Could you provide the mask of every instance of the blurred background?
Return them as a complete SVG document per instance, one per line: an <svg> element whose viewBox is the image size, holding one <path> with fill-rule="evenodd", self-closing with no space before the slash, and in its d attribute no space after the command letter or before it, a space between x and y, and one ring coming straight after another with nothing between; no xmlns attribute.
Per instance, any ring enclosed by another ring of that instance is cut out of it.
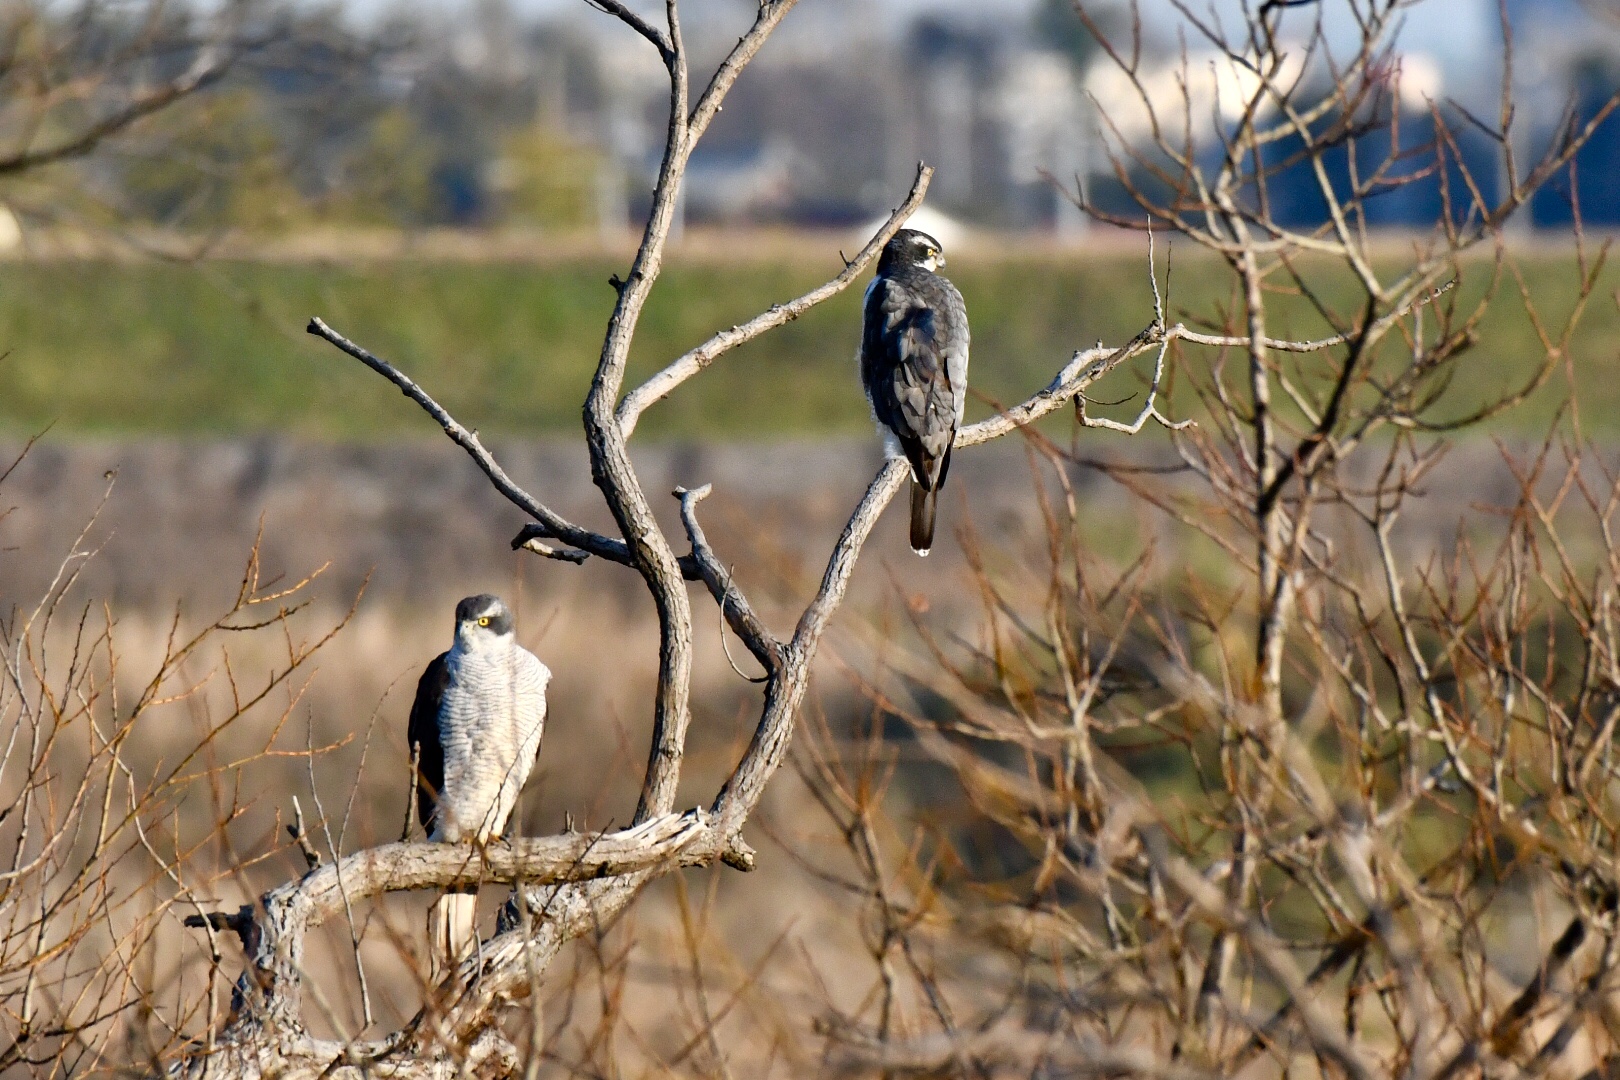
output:
<svg viewBox="0 0 1620 1080"><path fill-rule="evenodd" d="M640 222L661 149L667 89L657 57L619 23L577 0L472 0L436 5L357 1L244 10L241 24L262 43L207 92L75 169L83 205L6 193L27 239L39 226L84 221L97 208L119 221L182 231L235 228L264 239L331 227L522 229L546 237L597 235L610 244ZM695 155L685 188L684 222L693 226L853 227L891 208L921 158L939 170L929 204L969 227L1072 237L1087 225L1041 174L1084 185L1108 209L1128 209L1101 144L1103 114L1127 143L1145 136L1136 91L1107 64L1067 0L825 0L800 6L776 33ZM1499 104L1504 10L1518 47L1514 77L1523 153L1546 144L1571 100L1578 115L1596 108L1620 77L1620 30L1598 0L1456 0L1412 5L1394 57L1411 143L1419 143L1428 102L1457 104L1490 118ZM1237 108L1232 72L1211 69L1217 50L1188 29L1167 0L1140 6L1143 75L1161 110L1173 107L1176 74L1185 61L1195 88L1195 112ZM685 34L696 57L712 66L748 23L753 5L742 0L709 0L684 13ZM1425 227L1433 218L1433 187L1403 192L1380 208L1380 225ZM102 46L143 29L131 4L87 6ZM1103 30L1128 49L1132 23L1122 3L1104 0L1090 7ZM1549 191L1521 222L1527 228L1566 226L1569 208ZM1586 170L1594 179L1608 173L1620 136L1610 130L1586 150ZM1303 221L1314 208L1304 173L1277 193ZM1353 5L1328 4L1329 28L1349 48ZM1595 199L1586 216L1593 226L1620 223L1620 205ZM1482 177L1493 171L1485 143L1474 143ZM1307 29L1314 5L1284 25ZM164 18L185 21L185 8L169 4Z"/></svg>
<svg viewBox="0 0 1620 1080"><path fill-rule="evenodd" d="M404 811L404 721L417 671L447 644L455 599L488 589L516 602L522 639L558 672L545 751L526 800L526 832L626 818L640 780L657 646L651 606L626 570L545 562L508 548L522 521L424 415L367 371L302 332L312 315L400 366L492 445L518 481L576 521L608 527L578 443L579 412L614 296L607 279L629 265L663 143L668 84L652 49L582 0L475 0L469 3L0 3L0 89L0 364L0 470L41 435L0 487L0 609L25 611L72 564L75 602L108 606L137 668L169 626L227 607L257 540L266 579L315 573L310 625L359 605L295 705L287 746L342 744L312 762L270 762L262 792L319 791L335 804L364 792L348 847L394 838ZM1066 0L802 0L738 84L691 164L669 262L635 339L632 382L722 329L828 280L904 196L920 159L937 169L922 223L942 240L973 319L975 414L1039 390L1077 348L1129 339L1153 317L1144 238L1082 217L1063 188L1122 218L1140 216L1107 150L1146 143L1146 111ZM727 358L648 413L636 438L648 490L715 482L705 513L710 537L769 617L794 615L881 453L853 368L861 304L857 287ZM1390 64L1399 139L1421 173L1436 106L1498 122L1504 35L1515 39L1516 148L1528 161L1620 87L1620 4L1599 0L1435 0L1412 6ZM872 707L848 672L921 606L941 633L970 624L978 599L955 543L925 563L911 557L892 513L864 564L814 705L840 730ZM1528 288L1554 324L1577 302L1571 225L1599 235L1620 225L1620 122L1610 121L1508 228ZM1140 49L1142 84L1172 110L1184 78L1203 118L1231 119L1244 79L1163 0L1128 8L1106 0L1091 6L1099 28L1123 51ZM1046 549L1036 480L1022 447L978 451L954 467L942 530L971 529L1010 568ZM1459 449L1404 544L1451 538L1468 506L1515 490L1486 436L1517 442L1542 436L1571 393L1556 380ZM710 793L749 731L755 692L730 670L713 619L704 619L690 799ZM1616 274L1607 270L1565 354L1587 432L1613 440L1620 411ZM1074 471L1089 537L1124 564L1151 541L1166 566L1197 547L1093 471ZM809 880L771 857L724 911L740 927L768 912L835 971L849 931L835 901L779 911L785 881ZM1493 395L1542 355L1534 323L1501 301L1455 380L1461 403ZM1398 254L1440 215L1444 168L1368 203L1377 243ZM752 0L691 0L682 15L699 68L712 68L755 15ZM1171 317L1231 302L1216 263L1174 251ZM1271 184L1277 221L1304 230L1326 219L1316 180L1304 166ZM215 76L114 126L100 123L220 50L224 23L233 60ZM1167 459L1166 439L1082 431L1081 452L1153 464ZM1497 148L1479 126L1456 123L1457 155L1495 202ZM1189 125L1197 154L1220 153L1217 122ZM1327 3L1329 27L1353 28L1349 4ZM1128 399L1141 380L1125 371L1105 400ZM1183 416L1193 399L1170 386L1168 414ZM774 811L790 820L805 795L795 791Z"/></svg>
<svg viewBox="0 0 1620 1080"><path fill-rule="evenodd" d="M0 131L16 156L80 131L119 98L202 62L226 32L238 51L214 80L58 158L0 172L0 429L15 439L52 426L56 436L293 434L343 440L430 434L403 404L301 334L313 313L409 368L482 430L523 437L571 432L611 298L605 278L626 263L657 166L667 102L656 55L620 24L582 1L482 0L457 4L160 5L105 0L70 7L13 4L12 105ZM942 236L975 318L976 382L998 400L1025 396L1075 347L1137 330L1145 300L1141 237L1086 222L1062 187L1129 221L1140 217L1108 151L1144 146L1151 132L1140 98L1064 0L819 0L796 8L743 79L690 164L669 277L648 314L635 355L648 368L725 326L827 278L905 191L919 159L937 167L924 223ZM1454 0L1412 6L1383 77L1398 88L1394 133L1416 175L1432 160L1433 106L1495 123L1500 109L1504 27L1514 35L1515 152L1532 161L1565 125L1587 118L1620 81L1620 6L1593 0ZM848 374L858 299L830 303L650 414L644 431L652 438L864 436L868 413ZM1244 77L1165 2L1142 4L1137 28L1123 5L1107 0L1091 7L1099 28L1124 50L1140 50L1144 86L1162 115L1176 115L1183 68L1195 108L1189 133L1199 155L1219 153L1217 124L1242 98ZM1521 244L1569 236L1576 191L1588 230L1620 225L1620 125L1608 124L1509 226ZM1455 164L1371 199L1367 222L1392 238L1435 222L1444 184L1461 185ZM744 0L705 0L684 16L698 65L713 65L751 17ZM1327 219L1311 170L1303 164L1271 181L1272 213L1284 226L1307 227ZM1498 197L1500 156L1481 124L1453 123L1457 159L1489 202ZM1353 47L1351 5L1328 4L1329 46ZM1144 168L1119 152L1126 181L1152 184ZM72 94L68 74L98 77L94 92ZM1343 153L1327 163L1345 183L1355 164ZM1313 6L1294 14L1301 41ZM1306 77L1329 78L1331 54Z"/></svg>

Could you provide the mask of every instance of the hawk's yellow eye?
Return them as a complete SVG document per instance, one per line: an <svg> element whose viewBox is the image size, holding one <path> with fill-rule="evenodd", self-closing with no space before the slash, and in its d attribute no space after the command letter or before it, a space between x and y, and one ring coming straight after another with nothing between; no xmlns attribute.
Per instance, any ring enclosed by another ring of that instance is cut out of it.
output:
<svg viewBox="0 0 1620 1080"><path fill-rule="evenodd" d="M489 626L491 621L489 617L481 617L477 620L479 626L485 627Z"/></svg>

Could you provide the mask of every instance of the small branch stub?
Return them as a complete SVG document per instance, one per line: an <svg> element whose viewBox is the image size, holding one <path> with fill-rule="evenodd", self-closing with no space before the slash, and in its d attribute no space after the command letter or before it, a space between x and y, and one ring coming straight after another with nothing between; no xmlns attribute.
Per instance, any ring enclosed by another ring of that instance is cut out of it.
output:
<svg viewBox="0 0 1620 1080"><path fill-rule="evenodd" d="M534 524L524 526L511 542L511 549L527 551L546 558L578 565L584 563L589 557L590 553L582 550L557 548L545 543L543 538L549 535L542 527Z"/></svg>
<svg viewBox="0 0 1620 1080"><path fill-rule="evenodd" d="M309 835L299 799L294 795L293 799L294 815L294 823L286 826L289 835L296 843L310 870L318 868L323 862L322 854L314 847Z"/></svg>

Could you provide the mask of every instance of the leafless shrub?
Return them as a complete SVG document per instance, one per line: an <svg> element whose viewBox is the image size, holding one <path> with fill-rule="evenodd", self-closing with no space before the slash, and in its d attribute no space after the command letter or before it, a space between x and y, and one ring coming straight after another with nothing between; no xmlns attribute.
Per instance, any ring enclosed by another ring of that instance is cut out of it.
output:
<svg viewBox="0 0 1620 1080"><path fill-rule="evenodd" d="M1566 125L1541 160L1517 162L1509 91L1494 123L1430 102L1427 140L1403 147L1392 29L1403 4L1355 4L1363 35L1352 57L1330 57L1322 27L1285 47L1278 26L1292 4L1261 4L1234 32L1178 2L1185 32L1235 72L1244 94L1213 158L1195 143L1194 75L1183 53L1179 110L1166 116L1143 81L1140 21L1127 41L1102 43L1153 119L1147 144L1114 141L1116 175L1152 226L1215 252L1231 276L1231 303L1165 328L1166 366L1184 379L1199 425L1170 432L1179 466L1162 470L1096 461L1027 432L1048 473L1046 588L1033 590L965 536L985 606L978 641L941 639L918 614L919 649L873 644L867 693L912 731L906 743L950 770L929 805L962 808L916 840L888 790L900 745L809 738L804 775L849 846L843 860L873 940L873 992L858 1011L828 1007L823 1026L835 1061L850 1072L893 1074L1411 1077L1609 1075L1616 1057L1613 737L1616 466L1570 414L1538 450L1501 452L1520 489L1510 505L1481 507L1445 553L1402 542L1401 521L1439 475L1446 439L1516 406L1571 361L1567 345L1605 263L1576 230L1571 312L1561 326L1544 319L1500 230L1511 214L1564 167L1616 101L1583 126ZM1099 468L1173 522L1191 555L1175 568L1156 565L1150 548L1112 559L1088 549L1085 513L1067 477L1076 465ZM1473 401L1452 383L1500 289L1515 294L1542 347L1513 384ZM1438 186L1441 211L1430 233L1401 248L1374 240L1368 207L1381 193L1424 181ZM1270 188L1300 168L1314 176L1326 223L1295 229L1271 212ZM1457 151L1458 124L1484 131L1500 150L1496 197ZM1272 327L1302 312L1328 335L1291 341ZM1333 155L1348 155L1349 185L1336 178Z"/></svg>
<svg viewBox="0 0 1620 1080"><path fill-rule="evenodd" d="M103 140L221 78L252 41L247 22L253 5L229 4L218 22L158 3L91 2L69 11L48 4L15 0L0 10L0 131L4 136L0 174L11 174L87 154Z"/></svg>
<svg viewBox="0 0 1620 1080"><path fill-rule="evenodd" d="M8 181L7 201L48 217L60 218L69 205L81 203L94 185L71 181L57 167L86 158L107 143L219 83L244 57L282 36L262 4L238 1L199 11L157 0L93 0L68 6L33 0L9 0L0 6L0 177Z"/></svg>
<svg viewBox="0 0 1620 1080"><path fill-rule="evenodd" d="M195 941L183 950L180 923L280 848L242 850L237 821L259 797L242 783L257 764L288 753L283 732L295 716L309 663L342 622L308 639L294 617L309 583L261 582L255 551L232 604L200 622L177 611L157 640L133 640L107 607L80 599L76 579L95 554L93 518L43 595L29 606L12 606L0 622L0 794L0 846L7 862L0 874L0 1019L6 1034L0 1069L79 1073L130 1065L158 1068L194 1035L205 1040L221 1021L226 997L215 964L199 963L220 944L210 935L200 956ZM278 639L283 659L262 680L242 681L233 666L231 641ZM173 1002L187 967L205 974ZM182 803L207 802L207 813L181 812Z"/></svg>

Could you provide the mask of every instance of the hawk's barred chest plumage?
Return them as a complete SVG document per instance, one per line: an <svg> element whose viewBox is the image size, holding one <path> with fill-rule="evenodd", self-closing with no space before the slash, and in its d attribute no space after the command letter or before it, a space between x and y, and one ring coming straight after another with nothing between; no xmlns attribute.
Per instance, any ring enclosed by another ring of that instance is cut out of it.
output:
<svg viewBox="0 0 1620 1080"><path fill-rule="evenodd" d="M913 548L926 555L932 542L936 495L948 472L952 447L965 411L970 334L965 303L955 285L932 269L943 262L940 246L932 237L914 230L901 230L886 244L876 275L866 291L859 361L862 382L875 417L910 464L913 477L911 539Z"/></svg>
<svg viewBox="0 0 1620 1080"><path fill-rule="evenodd" d="M486 840L502 832L537 756L545 719L545 691L551 673L540 660L514 641L510 613L494 597L475 597L461 603L455 645L432 662L422 678L411 714L409 738L420 754L419 818L434 840L454 841L474 838ZM487 612L488 626L476 625L481 612Z"/></svg>
<svg viewBox="0 0 1620 1080"><path fill-rule="evenodd" d="M418 817L433 841L485 843L502 835L537 756L546 714L545 690L551 674L541 661L516 643L512 613L498 597L482 594L466 598L457 606L454 646L431 662L420 679L409 720L408 739L417 758ZM477 942L478 896L476 886L459 886L440 895L428 910L428 934L434 980L471 953Z"/></svg>

